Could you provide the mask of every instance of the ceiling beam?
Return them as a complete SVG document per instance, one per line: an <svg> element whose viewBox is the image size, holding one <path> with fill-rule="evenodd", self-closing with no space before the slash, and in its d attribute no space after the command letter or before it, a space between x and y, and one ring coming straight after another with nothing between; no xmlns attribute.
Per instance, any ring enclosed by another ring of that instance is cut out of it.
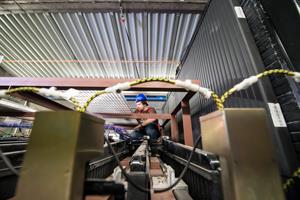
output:
<svg viewBox="0 0 300 200"><path fill-rule="evenodd" d="M95 0L91 1L85 0L55 0L51 1L47 0L16 0L16 2L13 0L2 0L0 4L0 14L27 12L29 13L50 12L120 12L120 4L122 7L124 12L169 12L192 13L200 13L203 11L209 0L187 0L183 1L177 0L152 0L148 1L142 0L137 0L133 1L129 0L125 0L121 1L121 5L119 0Z"/></svg>
<svg viewBox="0 0 300 200"><path fill-rule="evenodd" d="M28 101L29 101L36 104L52 110L72 110L72 109L64 105L58 103L49 99L38 94L27 92L19 92L12 94L12 96Z"/></svg>
<svg viewBox="0 0 300 200"><path fill-rule="evenodd" d="M0 89L6 89L10 87L20 87L24 86L29 87L55 87L58 89L67 89L72 88L82 90L102 90L108 87L113 86L119 83L127 82L131 82L137 79L113 79L91 78L42 78L20 77L0 77ZM141 83L141 84L134 86L129 89L131 91L159 91L180 92L185 92L187 91L183 88L170 84L163 82L159 82L155 81L153 82ZM200 80L192 80L192 83L200 85Z"/></svg>
<svg viewBox="0 0 300 200"><path fill-rule="evenodd" d="M120 118L123 119L170 119L171 117L171 115L170 114L160 113L153 113L149 114L139 113L88 113L90 114L98 117L100 116L104 118L105 119L113 118L114 119ZM36 112L27 112L18 111L14 112L2 112L1 111L0 116L13 117L35 117Z"/></svg>

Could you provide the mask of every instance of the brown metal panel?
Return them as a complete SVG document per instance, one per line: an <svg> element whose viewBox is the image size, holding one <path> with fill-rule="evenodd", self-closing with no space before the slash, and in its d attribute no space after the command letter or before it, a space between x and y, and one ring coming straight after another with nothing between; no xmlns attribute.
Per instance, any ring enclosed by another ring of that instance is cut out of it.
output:
<svg viewBox="0 0 300 200"><path fill-rule="evenodd" d="M190 102L188 101L197 93L190 91L188 91L186 95L183 97L182 101L186 102ZM171 113L171 115L176 115L181 108L181 101L174 109ZM162 126L163 128L169 121L169 120L165 120Z"/></svg>
<svg viewBox="0 0 300 200"><path fill-rule="evenodd" d="M13 117L33 117L35 116L35 112L2 112L1 111L0 116Z"/></svg>
<svg viewBox="0 0 300 200"><path fill-rule="evenodd" d="M16 199L29 200L39 199L48 200L58 199L63 200L81 200L83 196L83 189L85 178L85 168L87 161L100 155L103 150L103 120L87 114L71 111L62 111L58 112L41 112L37 113L27 150L18 183Z"/></svg>
<svg viewBox="0 0 300 200"><path fill-rule="evenodd" d="M192 122L190 112L190 107L188 102L181 101L182 113L183 128L184 132L184 139L185 145L192 146L194 145L193 140L192 126Z"/></svg>
<svg viewBox="0 0 300 200"><path fill-rule="evenodd" d="M55 87L59 89L66 89L73 88L83 90L102 90L108 87L115 85L119 83L135 81L137 79L112 79L90 78L45 78L23 77L0 77L0 89L6 89L9 87L19 87L23 86L40 87ZM156 81L150 82L142 83L136 86L134 86L128 90L135 91L169 91L186 92L186 90L175 85L163 82ZM192 80L192 83L200 85L200 80Z"/></svg>
<svg viewBox="0 0 300 200"><path fill-rule="evenodd" d="M171 115L171 139L176 142L177 142L179 138L178 137L178 126L177 122L176 117L175 115Z"/></svg>
<svg viewBox="0 0 300 200"><path fill-rule="evenodd" d="M188 91L186 95L185 95L181 101L184 102L189 102L189 100L197 93L190 91ZM180 102L171 113L172 114L176 115L180 110L182 106L181 103L182 102Z"/></svg>
<svg viewBox="0 0 300 200"><path fill-rule="evenodd" d="M216 154L220 156L223 192L225 200L236 200L269 199L284 200L284 196L277 164L275 160L274 149L272 145L271 134L267 122L267 116L264 109L226 109L223 111L217 111L200 118L203 149Z"/></svg>

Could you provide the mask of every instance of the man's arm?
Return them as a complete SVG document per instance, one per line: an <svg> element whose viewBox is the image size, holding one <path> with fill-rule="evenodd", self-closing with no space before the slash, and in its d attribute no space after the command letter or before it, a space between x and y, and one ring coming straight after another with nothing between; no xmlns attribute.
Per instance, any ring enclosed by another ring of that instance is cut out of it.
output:
<svg viewBox="0 0 300 200"><path fill-rule="evenodd" d="M136 130L144 127L145 126L146 126L151 123L157 120L155 119L148 119L144 121L140 124L133 128Z"/></svg>
<svg viewBox="0 0 300 200"><path fill-rule="evenodd" d="M148 120L144 120L141 124L136 127L141 128L148 125L149 124L154 122L158 119L146 119ZM155 108L150 107L148 110L148 113L151 114L155 114L156 112Z"/></svg>

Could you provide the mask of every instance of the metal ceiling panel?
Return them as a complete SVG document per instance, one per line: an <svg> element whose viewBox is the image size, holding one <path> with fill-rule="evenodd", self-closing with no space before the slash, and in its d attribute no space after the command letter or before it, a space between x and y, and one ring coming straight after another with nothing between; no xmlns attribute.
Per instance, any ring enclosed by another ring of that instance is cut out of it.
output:
<svg viewBox="0 0 300 200"><path fill-rule="evenodd" d="M10 14L0 15L0 24L1 28L0 37L0 52L5 57L1 66L15 76L48 77L95 77L128 78L162 76L173 77L183 55L192 37L201 14L163 13L128 13L124 15L124 22L121 18L120 13L113 12L105 13L52 13Z"/></svg>
<svg viewBox="0 0 300 200"><path fill-rule="evenodd" d="M200 14L168 13L149 13L145 12L120 14L120 12L78 12L46 13L32 13L4 14L0 15L0 53L4 58L1 67L14 76L31 77L78 77L123 78L164 77L175 78L176 69L180 65L180 61L187 49L200 18ZM124 98L119 95L112 95L105 98L99 97L89 108L94 112L116 112L130 108ZM78 97L82 102L91 92L82 90ZM113 97L115 105L110 105Z"/></svg>

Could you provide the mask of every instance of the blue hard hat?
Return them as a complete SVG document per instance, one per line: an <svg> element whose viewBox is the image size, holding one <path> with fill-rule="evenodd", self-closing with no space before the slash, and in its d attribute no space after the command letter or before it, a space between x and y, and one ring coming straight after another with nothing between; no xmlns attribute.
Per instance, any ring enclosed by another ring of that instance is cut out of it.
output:
<svg viewBox="0 0 300 200"><path fill-rule="evenodd" d="M136 97L136 102L145 101L147 101L147 97L143 94L138 94Z"/></svg>

